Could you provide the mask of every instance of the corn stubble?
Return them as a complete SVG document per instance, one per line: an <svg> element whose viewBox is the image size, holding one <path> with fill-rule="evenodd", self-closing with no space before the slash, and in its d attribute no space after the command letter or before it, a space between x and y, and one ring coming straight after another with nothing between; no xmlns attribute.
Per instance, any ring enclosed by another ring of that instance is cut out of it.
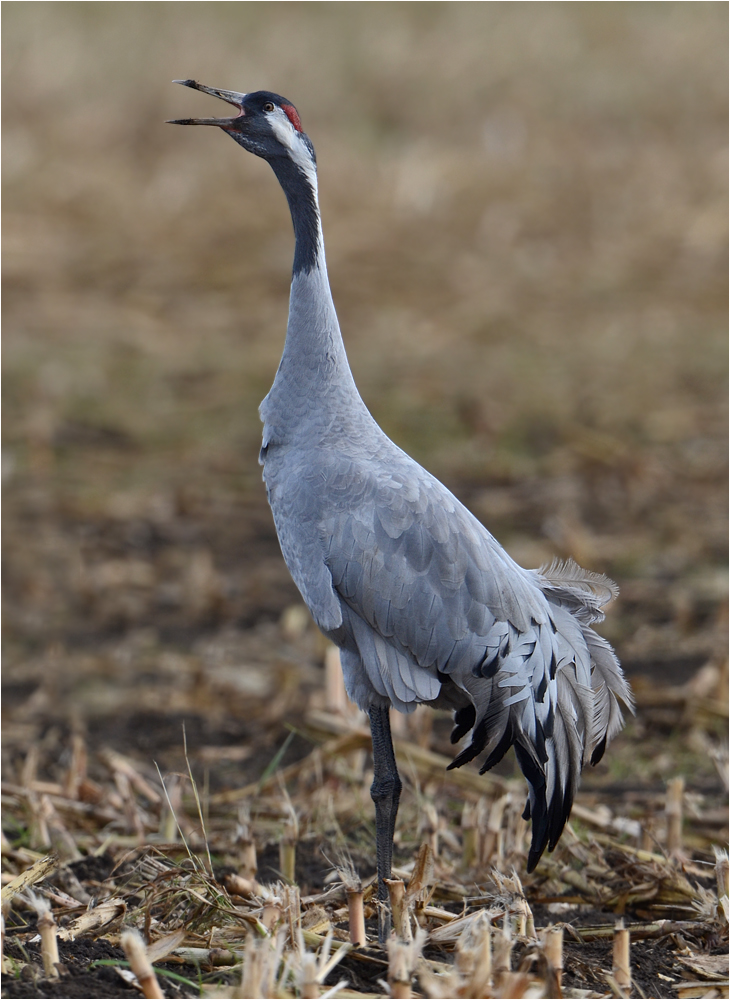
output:
<svg viewBox="0 0 730 1000"><path fill-rule="evenodd" d="M245 796L201 798L182 775L175 796L166 795L153 771L117 754L104 753L93 763L109 775L90 785L85 770L91 754L76 734L65 777L56 784L38 779L36 766L21 768L20 783L3 785L6 810L33 818L44 796L51 806L42 811L74 842L77 855L113 857L116 867L103 882L84 885L58 856L43 857L32 847L3 847L8 877L2 891L8 925L4 945L30 937L19 928L29 907L38 913L45 977L59 975L58 940L102 938L127 950L144 994L157 997L162 981L153 964L164 960L190 979L195 968L218 997L423 996L437 998L603 996L632 996L636 967L631 954L638 948L659 944L673 956L670 975L686 993L692 982L708 996L725 987L712 949L727 938L727 857L695 821L676 822L680 783L670 783L664 829L657 823L655 851L641 847L644 823L582 804L558 848L523 885L519 875L526 849L520 787L494 778L492 795L451 773L435 784L436 752L406 745L412 779L420 784L421 794L403 803L422 842L401 843L399 854L410 853L411 863L394 869L389 885L394 931L384 951L377 946L377 904L372 871L337 847L337 828L367 810L367 779L358 763L367 735L355 719L313 711L310 730L321 742L301 761L272 775ZM320 884L304 893L297 884L299 855L324 842L335 842L336 866L321 855ZM272 841L289 845L287 877L270 883L256 868L255 857ZM454 792L465 799L461 812L444 806ZM585 949L598 947L604 959L582 958ZM17 971L23 966L15 951L5 967ZM661 794L651 809L661 816ZM219 858L229 869L218 876ZM176 831L171 843L160 834ZM569 910L569 925L559 920Z"/></svg>

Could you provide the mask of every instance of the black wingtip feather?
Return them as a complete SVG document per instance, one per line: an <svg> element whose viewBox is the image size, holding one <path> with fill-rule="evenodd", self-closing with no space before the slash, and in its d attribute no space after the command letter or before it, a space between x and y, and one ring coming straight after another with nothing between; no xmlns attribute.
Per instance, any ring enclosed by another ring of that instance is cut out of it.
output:
<svg viewBox="0 0 730 1000"><path fill-rule="evenodd" d="M607 744L607 734L604 734L603 738L595 748L592 754L590 762L594 766L600 762L605 752Z"/></svg>
<svg viewBox="0 0 730 1000"><path fill-rule="evenodd" d="M524 818L532 818L532 840L528 854L527 869L528 873L533 872L547 847L550 852L555 848L561 836L572 809L573 799L572 785L568 782L564 788L561 774L556 775L555 788L550 803L547 802L545 777L542 768L530 752L518 743L515 747L516 756L524 775L530 786L532 794L523 814Z"/></svg>
<svg viewBox="0 0 730 1000"><path fill-rule="evenodd" d="M535 747L529 749L520 742L515 742L516 733L509 722L498 743L492 750L480 769L480 773L484 773L500 761L513 744L518 762L531 790L523 815L524 819L532 821L532 837L526 866L528 874L534 871L546 849L551 851L556 847L572 809L574 788L569 776L556 773L554 791L548 804L544 766L548 760L544 739ZM459 767L475 758L485 747L488 740L487 720L483 718L474 726L471 743L447 766L449 770ZM473 706L465 706L457 711L454 717L455 727L452 733L452 742L456 742L466 733L475 720ZM594 751L592 762L597 762L605 749L605 740Z"/></svg>
<svg viewBox="0 0 730 1000"><path fill-rule="evenodd" d="M503 759L505 755L514 742L514 736L512 726L508 724L498 744L490 754L480 768L480 774L484 774Z"/></svg>
<svg viewBox="0 0 730 1000"><path fill-rule="evenodd" d="M529 802L523 815L526 819L532 813L532 839L527 862L527 870L530 874L536 867L546 848L550 853L555 849L571 813L573 801L573 788L568 787L561 791L559 781L550 804L546 800L544 780L540 774L539 784L533 784L532 774L528 774L523 766L523 770L534 792L534 803Z"/></svg>
<svg viewBox="0 0 730 1000"><path fill-rule="evenodd" d="M550 818L547 807L545 778L542 769L529 751L518 743L515 747L515 751L519 765L531 789L531 795L524 813L532 816L532 837L530 849L528 854L527 869L528 873L532 872L537 865L548 843Z"/></svg>
<svg viewBox="0 0 730 1000"><path fill-rule="evenodd" d="M545 849L546 844L543 844L538 848L531 846L528 857L526 868L528 874L532 873L535 869L540 860Z"/></svg>
<svg viewBox="0 0 730 1000"><path fill-rule="evenodd" d="M487 739L487 724L485 719L482 719L474 728L470 745L460 752L447 767L447 771L457 768L470 761L480 753L484 749Z"/></svg>
<svg viewBox="0 0 730 1000"><path fill-rule="evenodd" d="M469 704L458 709L454 714L454 728L451 733L450 740L452 744L455 744L473 728L476 718L476 711L473 705Z"/></svg>

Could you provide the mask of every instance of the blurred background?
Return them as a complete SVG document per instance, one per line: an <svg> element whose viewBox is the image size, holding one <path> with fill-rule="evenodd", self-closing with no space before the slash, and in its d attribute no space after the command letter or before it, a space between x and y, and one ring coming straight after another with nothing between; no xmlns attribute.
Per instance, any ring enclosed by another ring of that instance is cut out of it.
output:
<svg viewBox="0 0 730 1000"><path fill-rule="evenodd" d="M224 104L169 83L179 77L236 90L273 89L294 102L319 154L321 202L330 278L352 367L363 397L384 430L462 498L519 561L530 567L567 554L618 581L622 592L604 627L646 703L656 686L696 683L706 699L723 690L726 572L727 6L711 3L39 3L4 5L4 698L6 763L12 778L35 746L34 766L51 775L67 757L69 733L83 731L92 750L109 744L143 761L179 762L184 718L192 759L210 764L212 787L259 775L321 681L323 648L281 560L256 461L261 431L256 409L273 378L284 339L293 240L286 202L268 166L213 130L172 128L164 119L226 113ZM671 711L648 736L642 713L622 743L634 781L656 782L679 770L700 783L716 781L706 727L678 746ZM286 754L305 753L307 742L297 735Z"/></svg>

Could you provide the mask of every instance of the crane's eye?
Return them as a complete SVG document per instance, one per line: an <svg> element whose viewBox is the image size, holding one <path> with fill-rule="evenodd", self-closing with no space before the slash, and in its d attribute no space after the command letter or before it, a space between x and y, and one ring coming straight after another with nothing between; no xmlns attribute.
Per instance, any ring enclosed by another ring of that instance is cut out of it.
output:
<svg viewBox="0 0 730 1000"><path fill-rule="evenodd" d="M268 102L263 105L263 110L268 113L273 111L275 110L275 106L272 102Z"/></svg>

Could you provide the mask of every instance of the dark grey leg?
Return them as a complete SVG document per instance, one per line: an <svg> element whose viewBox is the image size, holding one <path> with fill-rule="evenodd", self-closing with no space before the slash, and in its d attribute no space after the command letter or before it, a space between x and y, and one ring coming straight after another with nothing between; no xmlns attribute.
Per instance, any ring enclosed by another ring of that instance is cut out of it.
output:
<svg viewBox="0 0 730 1000"><path fill-rule="evenodd" d="M384 881L391 877L394 832L402 784L397 769L392 741L389 717L389 707L372 706L369 712L373 749L374 779L371 788L371 796L375 804L376 818L376 843L379 909L379 942L384 945L390 932L390 913L388 907L388 889Z"/></svg>

